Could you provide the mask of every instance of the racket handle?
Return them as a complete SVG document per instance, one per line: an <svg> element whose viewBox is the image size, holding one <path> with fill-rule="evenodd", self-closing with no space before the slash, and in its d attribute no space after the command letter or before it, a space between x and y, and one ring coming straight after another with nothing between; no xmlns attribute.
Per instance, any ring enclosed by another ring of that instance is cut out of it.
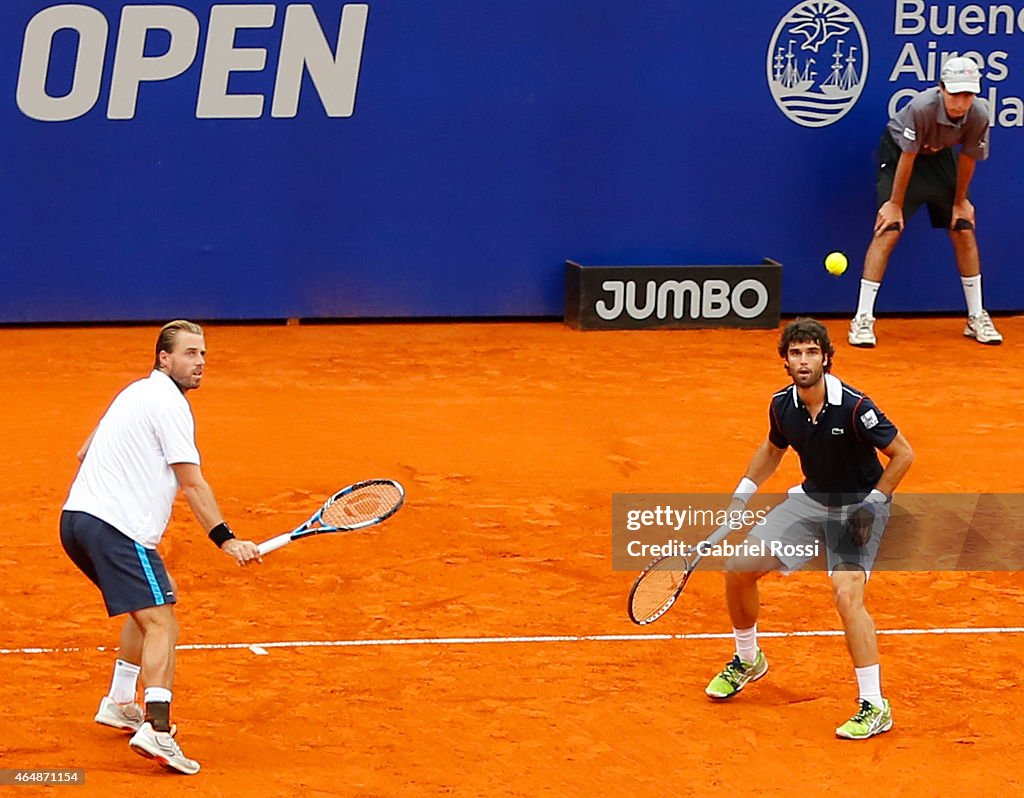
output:
<svg viewBox="0 0 1024 798"><path fill-rule="evenodd" d="M291 542L292 539L290 533L284 533L259 544L258 548L261 556L264 556L269 553L283 547Z"/></svg>
<svg viewBox="0 0 1024 798"><path fill-rule="evenodd" d="M729 524L724 524L706 539L706 543L710 546L713 546L720 542L735 530L730 529Z"/></svg>

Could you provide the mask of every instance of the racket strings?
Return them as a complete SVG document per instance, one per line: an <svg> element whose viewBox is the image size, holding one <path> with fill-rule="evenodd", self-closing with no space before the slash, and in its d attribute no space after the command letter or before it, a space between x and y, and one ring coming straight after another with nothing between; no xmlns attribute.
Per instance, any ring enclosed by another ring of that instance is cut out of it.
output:
<svg viewBox="0 0 1024 798"><path fill-rule="evenodd" d="M338 498L324 509L321 518L321 523L327 526L344 527L362 523L384 517L392 512L402 501L403 497L400 489L392 483L382 482L362 486Z"/></svg>
<svg viewBox="0 0 1024 798"><path fill-rule="evenodd" d="M644 576L636 585L631 598L632 615L637 621L642 623L660 615L666 606L674 601L681 586L685 580L687 572L685 568L681 569L655 568L648 572Z"/></svg>

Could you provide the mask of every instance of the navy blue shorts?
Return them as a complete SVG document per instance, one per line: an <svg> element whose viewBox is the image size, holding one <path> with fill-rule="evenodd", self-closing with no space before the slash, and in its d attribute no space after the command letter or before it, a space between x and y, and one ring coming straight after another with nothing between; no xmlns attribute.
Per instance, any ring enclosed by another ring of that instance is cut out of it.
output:
<svg viewBox="0 0 1024 798"><path fill-rule="evenodd" d="M60 537L64 550L77 567L100 589L109 616L113 616L151 607L177 603L165 566L156 550L147 549L102 520L83 512L63 511L60 522Z"/></svg>

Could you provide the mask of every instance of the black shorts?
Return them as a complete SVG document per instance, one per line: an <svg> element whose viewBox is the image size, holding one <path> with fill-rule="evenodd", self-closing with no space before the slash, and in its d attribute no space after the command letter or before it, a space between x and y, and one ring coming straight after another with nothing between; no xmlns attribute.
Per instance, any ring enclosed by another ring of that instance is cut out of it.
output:
<svg viewBox="0 0 1024 798"><path fill-rule="evenodd" d="M952 209L956 191L957 171L957 155L952 149L948 148L929 155L920 154L915 158L912 174L907 188L903 209L904 221L909 220L921 205L927 205L932 228L949 229L952 222ZM879 207L890 199L897 165L902 151L887 129L882 136L879 147L879 167L877 177L877 202Z"/></svg>
<svg viewBox="0 0 1024 798"><path fill-rule="evenodd" d="M156 550L147 549L102 520L83 512L63 511L60 522L60 537L63 548L75 565L100 589L109 616L113 616L146 608L177 603L165 566Z"/></svg>

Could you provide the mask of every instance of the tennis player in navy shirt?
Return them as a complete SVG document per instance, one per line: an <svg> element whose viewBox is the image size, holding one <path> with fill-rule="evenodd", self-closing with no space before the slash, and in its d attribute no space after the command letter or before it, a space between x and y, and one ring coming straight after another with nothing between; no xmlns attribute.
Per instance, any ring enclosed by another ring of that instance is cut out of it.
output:
<svg viewBox="0 0 1024 798"><path fill-rule="evenodd" d="M890 704L882 695L877 641L873 622L864 604L865 588L889 517L891 496L913 462L913 451L903 435L870 398L830 374L834 353L827 329L815 319L799 318L786 325L777 348L792 383L771 397L768 436L755 453L734 495L729 511L741 511L760 485L776 471L788 447L797 451L805 479L749 533L747 545L726 564L726 596L737 648L732 659L704 690L711 699L727 700L767 673L768 662L756 639L759 607L758 579L774 570L795 570L812 559L819 545L824 544L827 567L859 689L857 713L835 730L839 738L862 740L889 730L893 724ZM888 461L884 469L876 452L881 451Z"/></svg>

